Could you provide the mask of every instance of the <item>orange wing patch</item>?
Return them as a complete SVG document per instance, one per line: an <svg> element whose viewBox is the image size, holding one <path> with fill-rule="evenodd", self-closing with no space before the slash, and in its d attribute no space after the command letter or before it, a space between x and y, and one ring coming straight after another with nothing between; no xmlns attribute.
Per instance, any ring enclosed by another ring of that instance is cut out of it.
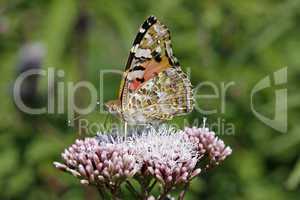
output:
<svg viewBox="0 0 300 200"><path fill-rule="evenodd" d="M165 70L171 66L167 57L165 55L159 62L154 59L151 59L146 61L140 65L143 70L143 74L142 77L137 77L129 82L128 86L130 90L134 90L133 91L138 89L147 81L151 79L156 76L157 76L157 74ZM131 73L136 73L134 72L128 72L127 75ZM137 75L139 73L137 73L133 75Z"/></svg>
<svg viewBox="0 0 300 200"><path fill-rule="evenodd" d="M159 73L165 70L171 66L169 62L167 57L165 56L160 60L162 61L158 62L154 59L149 60L142 64L143 67L145 67L144 77L145 81L146 81L152 78L158 74Z"/></svg>

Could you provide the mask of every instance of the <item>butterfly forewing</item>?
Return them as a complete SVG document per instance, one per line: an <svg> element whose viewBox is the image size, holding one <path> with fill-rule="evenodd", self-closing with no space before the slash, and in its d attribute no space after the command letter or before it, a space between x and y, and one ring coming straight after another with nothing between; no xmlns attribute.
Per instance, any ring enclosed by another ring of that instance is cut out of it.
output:
<svg viewBox="0 0 300 200"><path fill-rule="evenodd" d="M155 17L151 16L141 26L131 49L129 57L127 62L124 76L125 76L124 84L128 82L127 86L129 90L133 91L141 87L142 84L152 78L160 72L171 66L170 65L170 60L167 55L166 46L166 41L170 41L170 35L167 27L160 23ZM127 92L127 88L122 86L121 85L120 100L124 102L127 101L122 98L126 95L122 95Z"/></svg>

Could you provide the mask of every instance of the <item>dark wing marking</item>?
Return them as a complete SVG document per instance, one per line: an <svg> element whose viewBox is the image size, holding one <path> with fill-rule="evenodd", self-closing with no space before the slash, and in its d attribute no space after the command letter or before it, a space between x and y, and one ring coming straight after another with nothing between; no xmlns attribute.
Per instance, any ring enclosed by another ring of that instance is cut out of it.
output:
<svg viewBox="0 0 300 200"><path fill-rule="evenodd" d="M155 16L149 16L144 22L141 26L139 30L138 34L137 34L132 46L134 47L135 45L140 43L142 40L144 36L150 27L157 22L157 20ZM129 55L125 69L126 72L130 67L135 53L131 50Z"/></svg>

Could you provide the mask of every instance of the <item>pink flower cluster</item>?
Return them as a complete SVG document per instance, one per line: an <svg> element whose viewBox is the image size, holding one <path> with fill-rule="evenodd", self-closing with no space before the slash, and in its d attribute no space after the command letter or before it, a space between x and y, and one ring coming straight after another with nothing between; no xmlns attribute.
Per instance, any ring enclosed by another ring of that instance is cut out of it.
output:
<svg viewBox="0 0 300 200"><path fill-rule="evenodd" d="M195 127L191 128L185 128L184 132L193 143L197 144L197 149L198 151L200 156L207 154L211 162L211 164L215 164L217 165L221 162L225 160L232 152L232 149L224 144L224 142L216 136L214 132L208 130L208 128L198 128Z"/></svg>
<svg viewBox="0 0 300 200"><path fill-rule="evenodd" d="M99 141L95 138L86 138L82 140L77 139L76 142L67 149L62 153L62 157L65 163L63 164L56 162L53 164L60 169L69 172L73 175L81 179L81 184L88 184L103 185L116 186L120 184L125 179L133 176L140 168L140 164L134 155L123 145L115 143L104 143L99 146Z"/></svg>
<svg viewBox="0 0 300 200"><path fill-rule="evenodd" d="M187 184L203 170L203 162L206 169L219 164L227 158L232 152L231 148L226 146L222 140L215 136L215 133L205 128L187 128L183 131L178 131L168 127L163 126L157 129L151 129L145 132L141 135L136 135L126 139L120 137L110 140L105 140L103 136L78 140L63 152L62 156L64 163L55 162L54 164L57 168L70 173L81 180L81 184L91 184L103 188L107 188L111 191L115 191L125 180L128 183L129 178L137 178L137 181L143 180L151 180L146 184L150 184L152 178L160 182L165 191L168 191L180 184ZM205 157L209 159L202 159Z"/></svg>

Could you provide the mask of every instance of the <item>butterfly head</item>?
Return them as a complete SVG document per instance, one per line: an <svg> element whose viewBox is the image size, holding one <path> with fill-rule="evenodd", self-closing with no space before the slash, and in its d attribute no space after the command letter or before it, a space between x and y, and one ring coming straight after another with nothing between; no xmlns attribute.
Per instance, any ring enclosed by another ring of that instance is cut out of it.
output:
<svg viewBox="0 0 300 200"><path fill-rule="evenodd" d="M113 100L109 101L105 103L105 107L106 111L108 111L110 113L119 115L120 113L121 115L121 104L119 100Z"/></svg>

